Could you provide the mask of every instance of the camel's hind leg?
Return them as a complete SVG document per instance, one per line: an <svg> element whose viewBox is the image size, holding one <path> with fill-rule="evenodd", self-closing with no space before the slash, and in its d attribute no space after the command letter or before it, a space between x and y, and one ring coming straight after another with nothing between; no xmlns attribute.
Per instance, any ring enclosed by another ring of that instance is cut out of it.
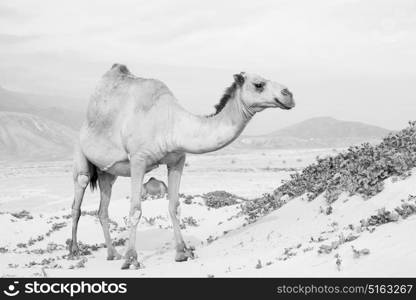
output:
<svg viewBox="0 0 416 300"><path fill-rule="evenodd" d="M80 208L84 196L85 190L92 179L93 182L97 171L94 166L88 162L87 158L83 154L79 147L76 147L74 157L73 182L74 180L74 198L72 206L72 238L71 242L69 246L70 257L79 255L79 250L77 242L77 231L78 223L80 216L81 212Z"/></svg>
<svg viewBox="0 0 416 300"><path fill-rule="evenodd" d="M99 172L98 176L98 180L100 191L100 197L101 197L99 210L98 215L103 231L108 253L107 260L121 259L121 255L117 252L115 248L112 244L112 242L109 230L109 218L108 209L110 201L111 196L112 186L116 180L116 176L103 172Z"/></svg>
<svg viewBox="0 0 416 300"><path fill-rule="evenodd" d="M70 255L75 256L79 255L79 250L77 242L77 231L78 223L80 216L81 212L80 208L83 198L85 190L89 182L89 176L84 174L78 174L74 180L74 198L72 206L72 238L70 246Z"/></svg>

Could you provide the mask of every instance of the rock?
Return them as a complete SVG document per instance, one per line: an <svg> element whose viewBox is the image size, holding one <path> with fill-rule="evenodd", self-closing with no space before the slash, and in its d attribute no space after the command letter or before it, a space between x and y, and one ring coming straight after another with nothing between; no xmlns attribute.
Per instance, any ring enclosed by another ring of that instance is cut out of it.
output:
<svg viewBox="0 0 416 300"><path fill-rule="evenodd" d="M361 256L362 255L366 255L370 254L370 250L366 248L365 248L361 250L360 251Z"/></svg>
<svg viewBox="0 0 416 300"><path fill-rule="evenodd" d="M260 260L259 259L255 267L257 269L261 269L262 268L262 264Z"/></svg>
<svg viewBox="0 0 416 300"><path fill-rule="evenodd" d="M318 251L318 253L324 253L329 254L333 249L333 247L329 245L321 245Z"/></svg>

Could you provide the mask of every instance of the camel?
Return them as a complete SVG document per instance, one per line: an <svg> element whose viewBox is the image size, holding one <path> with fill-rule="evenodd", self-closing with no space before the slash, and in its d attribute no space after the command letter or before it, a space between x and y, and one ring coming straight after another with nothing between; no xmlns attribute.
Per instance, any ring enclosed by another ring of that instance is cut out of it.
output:
<svg viewBox="0 0 416 300"><path fill-rule="evenodd" d="M160 197L166 195L168 190L168 189L164 182L157 179L153 177L151 177L143 186L142 196L148 196L146 195Z"/></svg>
<svg viewBox="0 0 416 300"><path fill-rule="evenodd" d="M80 131L79 142L76 147L74 158L74 198L72 206L72 241L70 247L70 255L79 255L77 243L77 228L80 215L80 209L86 187L96 188L98 182L101 197L98 215L104 235L109 260L122 258L113 245L110 237L108 208L113 184L118 176L126 176L131 178L131 187L130 208L128 222L129 239L122 269L137 268L141 266L138 260L136 249L136 230L142 214L141 201L144 175L160 165L166 165L168 178L168 209L173 228L176 252L175 261L181 262L193 257L192 249L186 246L181 233L179 220L177 215L179 206L179 187L187 153L200 154L219 150L235 140L255 114L267 108L277 108L288 110L295 106L292 94L285 86L257 75L242 72L234 75L234 80L215 107L215 113L207 116L198 116L187 111L179 104L174 95L164 83L158 80L137 77L130 72L125 65L115 64L104 74L90 100L85 121Z"/></svg>

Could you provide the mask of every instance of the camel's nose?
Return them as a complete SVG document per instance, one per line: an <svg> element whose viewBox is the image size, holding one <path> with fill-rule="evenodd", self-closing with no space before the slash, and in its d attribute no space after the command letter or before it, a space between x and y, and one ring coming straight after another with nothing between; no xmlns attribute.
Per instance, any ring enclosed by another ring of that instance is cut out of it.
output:
<svg viewBox="0 0 416 300"><path fill-rule="evenodd" d="M282 92L280 92L283 97L281 100L285 107L285 109L290 109L294 107L295 107L295 103L292 92L291 92L286 88L285 88L280 91Z"/></svg>
<svg viewBox="0 0 416 300"><path fill-rule="evenodd" d="M286 89L281 90L281 94L284 96L294 97L293 96L293 95L289 90L285 88Z"/></svg>

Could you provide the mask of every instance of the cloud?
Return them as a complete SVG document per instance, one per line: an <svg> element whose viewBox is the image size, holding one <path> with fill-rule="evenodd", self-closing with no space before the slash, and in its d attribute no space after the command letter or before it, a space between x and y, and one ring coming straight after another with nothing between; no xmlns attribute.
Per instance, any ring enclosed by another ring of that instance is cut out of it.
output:
<svg viewBox="0 0 416 300"><path fill-rule="evenodd" d="M19 12L19 10L6 5L0 4L0 18L5 19L21 19L28 16Z"/></svg>
<svg viewBox="0 0 416 300"><path fill-rule="evenodd" d="M416 2L412 0L379 0L376 5L371 1L331 0L312 1L302 0L222 1L165 0L143 1L134 0L116 1L90 0L55 1L4 0L0 8L0 83L27 90L32 88L38 91L86 94L104 71L115 62L125 63L138 75L155 77L166 81L185 104L201 113L214 104L229 81L233 72L244 71L254 72L279 81L293 89L299 102L298 108L290 114L290 118L302 118L324 114L364 121L372 119L379 123L387 117L398 124L401 116L410 115L409 107L414 88L412 84L416 79ZM389 100L395 92L395 111L387 115L372 114L372 108L382 106L381 102ZM272 119L272 114L265 113L253 126L260 129ZM289 115L284 115L279 122L284 122ZM399 107L408 107L404 113Z"/></svg>
<svg viewBox="0 0 416 300"><path fill-rule="evenodd" d="M395 1L394 10L391 1L380 1L375 10L371 2L363 1L250 1L204 1L178 0L174 4L170 1L85 1L75 0L68 2L46 0L40 5L31 1L16 0L8 3L14 10L31 16L30 22L1 21L0 33L12 36L39 36L30 46L19 49L24 54L28 48L46 52L77 51L92 59L107 60L117 56L130 60L136 59L145 62L225 68L242 66L255 69L260 67L297 68L308 68L349 67L351 63L364 64L372 62L372 67L377 67L377 60L397 52L401 54L396 59L409 55L407 49L416 43L415 5L408 1ZM11 51L19 51L14 45Z"/></svg>
<svg viewBox="0 0 416 300"><path fill-rule="evenodd" d="M11 34L0 34L0 45L2 46L6 46L28 42L38 38L40 37L36 35L28 35L24 36Z"/></svg>

